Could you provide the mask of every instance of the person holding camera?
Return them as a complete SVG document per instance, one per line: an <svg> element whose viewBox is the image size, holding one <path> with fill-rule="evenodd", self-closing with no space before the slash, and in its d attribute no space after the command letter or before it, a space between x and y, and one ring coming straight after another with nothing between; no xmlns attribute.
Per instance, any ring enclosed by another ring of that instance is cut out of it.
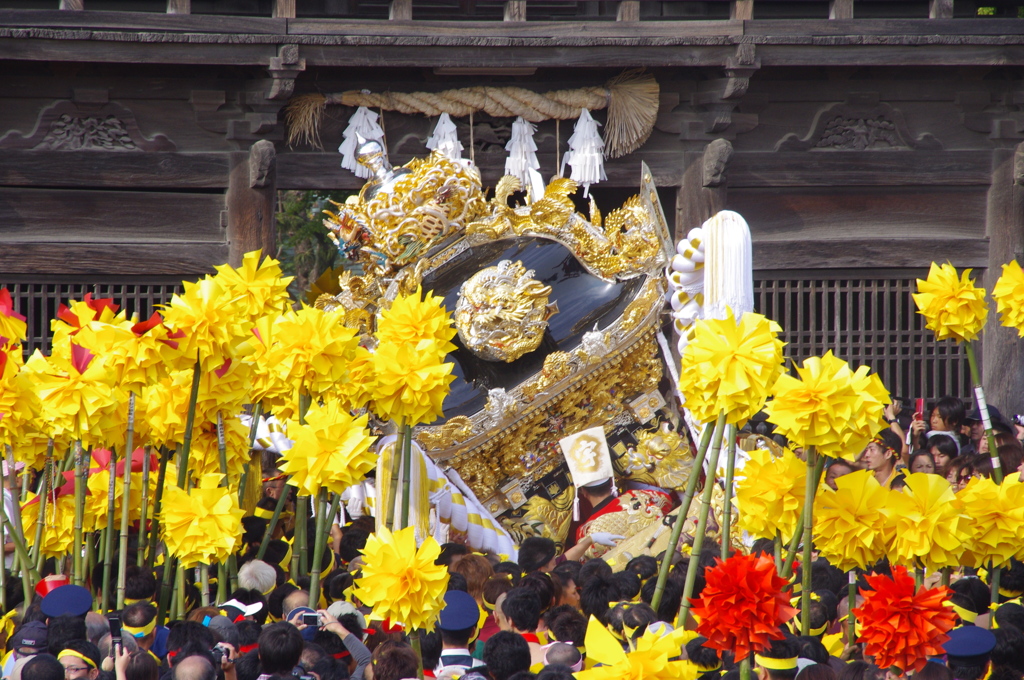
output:
<svg viewBox="0 0 1024 680"><path fill-rule="evenodd" d="M313 611L305 606L289 615L289 622L301 632L309 628L314 628L337 635L351 656L354 666L350 673L350 680L364 680L364 674L372 659L372 655L368 648L335 617L326 610Z"/></svg>

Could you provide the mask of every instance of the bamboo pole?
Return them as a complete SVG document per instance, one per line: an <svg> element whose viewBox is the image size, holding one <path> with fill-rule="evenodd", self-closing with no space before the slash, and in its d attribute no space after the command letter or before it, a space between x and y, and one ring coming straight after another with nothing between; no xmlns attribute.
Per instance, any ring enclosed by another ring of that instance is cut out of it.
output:
<svg viewBox="0 0 1024 680"><path fill-rule="evenodd" d="M403 528L411 525L410 508L411 493L412 459L411 452L412 438L411 427L403 422L403 427L404 432L402 452L402 483L403 487L402 508L402 524Z"/></svg>
<svg viewBox="0 0 1024 680"><path fill-rule="evenodd" d="M854 611L856 603L857 591L856 585L857 579L855 571L851 570L848 576L848 614L847 618L848 634L847 643L852 646L855 642L856 636L856 624Z"/></svg>
<svg viewBox="0 0 1024 680"><path fill-rule="evenodd" d="M400 454L404 447L405 425L404 420L398 430L390 456L391 474L388 488L389 492L385 498L387 505L385 516L385 524L392 532L402 527L397 526L395 520L396 502L399 485L401 462Z"/></svg>
<svg viewBox="0 0 1024 680"><path fill-rule="evenodd" d="M702 549L713 488L715 483L715 474L721 449L721 443L725 428L726 415L724 411L719 416L711 443L711 453L707 469L707 474L703 492L701 498L701 505L688 567L681 604L676 624L677 628L684 627L690 607L690 599L695 586L701 550Z"/></svg>
<svg viewBox="0 0 1024 680"><path fill-rule="evenodd" d="M102 556L104 566L103 575L103 589L101 597L101 612L105 614L109 611L108 606L111 600L111 566L113 562L114 524L116 509L115 499L116 487L116 449L111 446L108 468L107 526L103 534L103 540L101 544Z"/></svg>
<svg viewBox="0 0 1024 680"><path fill-rule="evenodd" d="M733 482L735 470L736 444L736 425L727 425L725 435L728 449L727 450L724 503L723 508L723 518L721 552L721 559L725 560L729 557L731 544L731 524L733 489Z"/></svg>
<svg viewBox="0 0 1024 680"><path fill-rule="evenodd" d="M805 636L809 635L810 628L811 580L812 539L813 535L813 512L814 498L818 483L815 473L817 466L817 457L816 447L810 445L806 450L806 468L805 495L803 513L803 556L801 594L801 635Z"/></svg>
<svg viewBox="0 0 1024 680"><path fill-rule="evenodd" d="M205 562L199 565L201 607L205 607L210 606L209 587L209 567ZM218 584L226 579L218 578Z"/></svg>
<svg viewBox="0 0 1024 680"><path fill-rule="evenodd" d="M145 564L148 537L147 524L147 515L149 496L149 482L151 451L151 447L147 445L143 451L141 482L142 483L140 505L139 538L139 543L137 549L136 565L140 567Z"/></svg>
<svg viewBox="0 0 1024 680"><path fill-rule="evenodd" d="M995 440L979 369L972 341L966 341L965 346L977 404L985 429L985 434L989 450L989 455L992 466L992 477L996 484L1001 484L1003 480L1003 474Z"/></svg>
<svg viewBox="0 0 1024 680"><path fill-rule="evenodd" d="M792 575L796 560L796 556L802 537L803 539L804 514L801 513L797 520L792 539L787 551L787 557L780 576L787 579ZM820 481L824 466L825 456L819 456L814 468L815 488Z"/></svg>
<svg viewBox="0 0 1024 680"><path fill-rule="evenodd" d="M685 521L696 490L705 457L715 427L708 423L702 434L683 498L670 538L660 565L657 583L651 602L651 607L656 610L660 604L669 573L672 559L676 552Z"/></svg>
<svg viewBox="0 0 1024 680"><path fill-rule="evenodd" d="M270 540L278 522L287 498L290 493L288 485L291 477L285 479L285 484L277 500L274 511L266 530L260 546L257 553L256 560L262 560L267 549Z"/></svg>
<svg viewBox="0 0 1024 680"><path fill-rule="evenodd" d="M75 468L75 487L74 491L75 495L74 537L73 552L73 583L80 586L84 585L85 579L83 571L83 558L82 554L83 542L83 524L85 480L82 443L80 439L75 444L74 464Z"/></svg>
<svg viewBox="0 0 1024 680"><path fill-rule="evenodd" d="M128 536L130 525L129 519L130 511L131 463L134 450L135 405L136 397L134 392L129 392L128 409L128 422L126 436L124 475L122 494L120 533L119 538L117 594L116 606L119 611L124 608L128 551ZM113 516L109 518L112 525ZM108 565L111 556L108 555Z"/></svg>
<svg viewBox="0 0 1024 680"><path fill-rule="evenodd" d="M33 546L34 552L34 562L37 573L42 573L44 558L42 551L42 540L45 523L45 514L47 507L49 488L51 484L51 478L53 471L53 458L54 440L50 438L47 445L47 451L43 474L38 487L39 510L37 519Z"/></svg>
<svg viewBox="0 0 1024 680"><path fill-rule="evenodd" d="M327 532L326 522L328 510L327 497L327 491L326 487L321 487L317 493L316 508L316 527L312 569L310 578L309 595L310 604L316 609L320 599L320 577Z"/></svg>
<svg viewBox="0 0 1024 680"><path fill-rule="evenodd" d="M253 405L249 436L248 438L250 454L254 446L257 436L259 419L262 417L262 403L257 403ZM252 465L251 454L244 467L239 484L238 497L239 507L243 506L245 490L246 490Z"/></svg>
<svg viewBox="0 0 1024 680"><path fill-rule="evenodd" d="M152 524L152 528L150 533L149 550L147 557L147 564L150 569L154 568L155 564L156 554L159 546L158 542L159 530L159 514L161 510L163 489L165 484L167 466L171 456L170 452L166 452L160 457L156 494L154 500Z"/></svg>
<svg viewBox="0 0 1024 680"><path fill-rule="evenodd" d="M0 482L3 488L4 498L0 499L0 520L3 526L3 531L10 535L11 542L14 544L16 560L22 564L21 577L26 604L31 601L32 584L38 580L38 574L34 573L24 542L23 536L19 534L14 518L8 516L6 505L6 494L10 491L12 498L12 504L16 509L18 506L13 491L8 489L8 476L14 476L13 455L10 446L6 447L9 461L7 467L8 475L2 475ZM0 571L6 572L6 564L0 564ZM2 585L6 598L6 581Z"/></svg>
<svg viewBox="0 0 1024 680"><path fill-rule="evenodd" d="M188 467L195 417L196 406L201 376L201 366L198 356L193 368L193 374L184 435L182 445L179 450L177 486L182 489L186 489Z"/></svg>

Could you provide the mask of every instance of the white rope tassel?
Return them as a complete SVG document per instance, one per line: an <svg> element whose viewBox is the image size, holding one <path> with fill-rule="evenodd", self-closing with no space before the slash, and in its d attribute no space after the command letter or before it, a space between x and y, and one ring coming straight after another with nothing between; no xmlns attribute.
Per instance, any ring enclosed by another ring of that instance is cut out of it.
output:
<svg viewBox="0 0 1024 680"><path fill-rule="evenodd" d="M519 116L513 123L510 141L506 144L505 149L509 154L505 163L505 175L516 176L524 189L531 186L530 170L538 171L540 167L536 154L537 146L534 140L536 126Z"/></svg>
<svg viewBox="0 0 1024 680"><path fill-rule="evenodd" d="M456 127L447 113L441 113L432 134L426 144L428 149L435 150L454 160L461 160L462 156L463 146L458 139Z"/></svg>
<svg viewBox="0 0 1024 680"><path fill-rule="evenodd" d="M724 319L727 315L727 310L731 308L737 323L744 313L754 310L751 240L749 228L742 216L732 211L720 211L701 226L706 240L704 287L704 318Z"/></svg>
<svg viewBox="0 0 1024 680"><path fill-rule="evenodd" d="M581 114L574 128L574 132L567 142L569 149L563 158L560 171L563 176L566 163L572 168L570 178L584 187L584 196L589 196L589 186L607 179L604 169L604 142L597 129L599 124L593 119L587 109L581 109Z"/></svg>
<svg viewBox="0 0 1024 680"><path fill-rule="evenodd" d="M341 167L352 172L358 177L365 179L369 178L372 173L368 168L359 164L356 160L356 155L359 145L357 135L366 140L376 140L386 149L384 142L384 131L378 123L378 114L365 107L359 107L350 119L348 125L343 133L343 141L338 150L342 155Z"/></svg>

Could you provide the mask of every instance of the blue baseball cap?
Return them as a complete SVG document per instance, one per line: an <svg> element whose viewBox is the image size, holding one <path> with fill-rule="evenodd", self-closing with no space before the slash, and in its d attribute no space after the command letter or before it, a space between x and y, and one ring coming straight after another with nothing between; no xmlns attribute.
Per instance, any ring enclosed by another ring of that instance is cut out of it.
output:
<svg viewBox="0 0 1024 680"><path fill-rule="evenodd" d="M56 617L64 615L79 616L85 616L91 609L93 605L93 599L90 591L81 586L68 584L58 587L44 597L41 604L41 611L48 617Z"/></svg>
<svg viewBox="0 0 1024 680"><path fill-rule="evenodd" d="M464 591L447 591L444 596L445 606L441 611L438 623L438 627L443 630L454 631L475 628L479 621L480 610L474 598Z"/></svg>

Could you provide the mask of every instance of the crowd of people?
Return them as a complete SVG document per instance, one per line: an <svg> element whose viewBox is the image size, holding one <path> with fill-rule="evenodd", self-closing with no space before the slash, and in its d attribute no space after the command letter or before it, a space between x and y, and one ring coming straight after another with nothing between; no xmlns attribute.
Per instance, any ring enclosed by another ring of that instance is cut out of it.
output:
<svg viewBox="0 0 1024 680"><path fill-rule="evenodd" d="M587 629L592 619L605 626L627 651L641 636L680 625L695 630L693 616L677 621L688 570L697 568L694 597L701 595L705 571L722 551L709 536L697 558L675 553L660 601L655 596L660 556L639 556L614 566L602 558L585 559L583 547L616 539L607 533L586 536L580 544L560 546L549 538L531 537L521 541L516 561L476 553L459 543L445 543L437 562L446 566L450 578L434 631L407 631L399 622L369 620L369 611L352 593L364 565L362 550L375 527L372 516L341 519L331 527L331 540L323 560L320 600L310 601L309 575L293 572L291 543L298 507L290 500L258 560L279 497L289 493L272 454L264 453L264 495L253 514L243 518L243 547L238 556L237 584L226 601L207 606L196 582L185 583L185 610L169 621L160 610L162 567L136 566L134 536L130 542L123 610L99 614L97 588L117 581L104 571L118 565L97 563L86 587L69 584L64 576L52 573L37 584L31 602L22 601L20 580L7 580L6 655L2 661L3 679L24 680L399 680L422 677L475 680L567 680L595 665L587 647ZM928 680L1023 680L1024 672L1024 564L1015 561L1001 573L999 608L990 608L992 595L985 571L964 569L952 575L950 600L959 622L941 654L912 675ZM961 400L944 397L926 414L908 418L895 407L886 413L892 425L852 461L840 459L829 465L824 483L858 468L870 468L881 484L898 490L904 469L945 475L958 488L972 476L989 474L989 456L974 413L967 413ZM812 594L808 635L800 635L798 622L781 629L782 637L755 656L754 668L761 680L881 680L900 672L875 666L856 639L848 639L847 575L820 558L809 565ZM696 636L679 649L679 657L691 661L698 680L739 680L738 660ZM998 455L1006 472L1022 467L1021 425L1007 422L995 410ZM757 541L751 551L772 554L771 541ZM882 562L873 571L889 570Z"/></svg>

